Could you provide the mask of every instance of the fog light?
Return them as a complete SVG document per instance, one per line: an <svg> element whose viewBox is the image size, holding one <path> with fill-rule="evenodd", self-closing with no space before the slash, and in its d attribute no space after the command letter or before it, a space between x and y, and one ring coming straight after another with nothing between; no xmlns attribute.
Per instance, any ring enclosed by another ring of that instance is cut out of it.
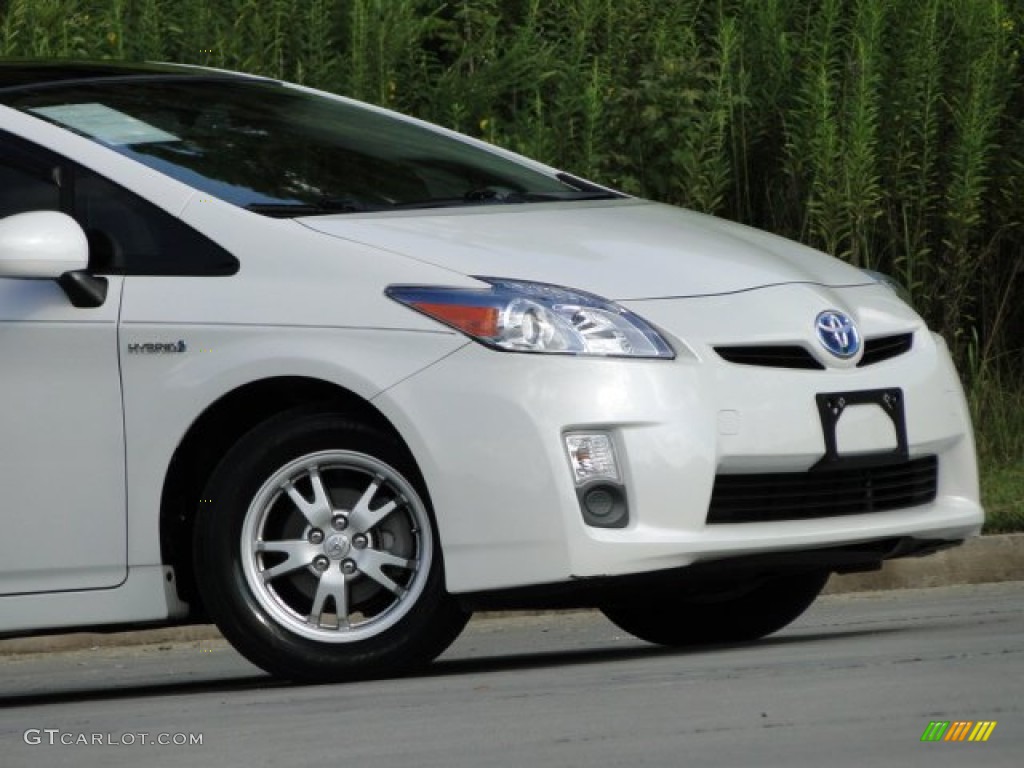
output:
<svg viewBox="0 0 1024 768"><path fill-rule="evenodd" d="M611 437L607 434L600 433L592 434L576 434L565 434L565 443L577 486L594 480L601 479L619 482L620 478Z"/></svg>
<svg viewBox="0 0 1024 768"><path fill-rule="evenodd" d="M584 504L590 514L598 518L607 518L612 512L616 501L607 488L599 487L588 492L584 497Z"/></svg>
<svg viewBox="0 0 1024 768"><path fill-rule="evenodd" d="M599 484L580 492L581 510L585 523L593 527L608 528L621 528L626 526L628 522L628 508L625 497L624 491L621 487L604 484Z"/></svg>

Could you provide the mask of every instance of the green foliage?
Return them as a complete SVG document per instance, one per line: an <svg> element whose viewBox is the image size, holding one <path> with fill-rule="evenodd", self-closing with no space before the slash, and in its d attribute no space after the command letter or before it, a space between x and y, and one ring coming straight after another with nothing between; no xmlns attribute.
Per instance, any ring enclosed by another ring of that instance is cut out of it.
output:
<svg viewBox="0 0 1024 768"><path fill-rule="evenodd" d="M168 60L231 68L295 80L418 115L636 194L716 213L804 241L855 264L890 272L907 287L925 318L945 336L966 375L983 457L1003 467L1023 465L1024 301L1020 301L1024 254L1024 83L1021 58L1024 0L427 0L0 0L0 55Z"/></svg>
<svg viewBox="0 0 1024 768"><path fill-rule="evenodd" d="M1024 461L1013 464L999 464L983 465L981 473L982 500L986 510L986 518L985 532L990 533L1024 531L1024 505L1020 504L1024 496Z"/></svg>
<svg viewBox="0 0 1024 768"><path fill-rule="evenodd" d="M889 184L886 229L893 273L919 302L929 300L928 282L932 249L937 229L939 161L941 154L939 139L940 120L943 112L942 95L943 62L947 54L943 46L947 38L942 34L941 10L946 0L926 0L913 15L916 22L906 28L906 33L895 40L891 59L904 65L898 68L890 66L891 76L885 97L889 106L884 115L884 132L888 137ZM906 21L907 7L904 3L896 22Z"/></svg>

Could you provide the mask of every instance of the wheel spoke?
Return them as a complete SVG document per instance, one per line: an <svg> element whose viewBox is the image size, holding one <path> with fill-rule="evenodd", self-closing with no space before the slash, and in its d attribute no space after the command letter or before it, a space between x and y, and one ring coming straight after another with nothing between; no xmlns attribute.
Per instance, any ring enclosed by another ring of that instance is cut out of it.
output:
<svg viewBox="0 0 1024 768"><path fill-rule="evenodd" d="M384 551L368 549L361 553L358 562L360 571L385 588L397 595L403 595L405 590L381 570L385 566L391 566L411 570L417 566L417 561L399 557Z"/></svg>
<svg viewBox="0 0 1024 768"><path fill-rule="evenodd" d="M267 477L250 503L241 530L244 578L267 621L315 643L340 644L372 640L398 624L433 586L428 581L434 567L432 519L414 487L391 466L373 455L352 450L318 450L296 457Z"/></svg>
<svg viewBox="0 0 1024 768"><path fill-rule="evenodd" d="M320 549L304 540L282 540L278 541L258 541L256 547L258 553L274 553L287 555L285 560L261 571L262 577L265 583L277 577L309 565Z"/></svg>
<svg viewBox="0 0 1024 768"><path fill-rule="evenodd" d="M375 509L370 509L370 504L380 488L380 478L374 478L352 510L349 519L351 524L360 532L368 531L377 525L388 515L398 507L398 502L390 501Z"/></svg>
<svg viewBox="0 0 1024 768"><path fill-rule="evenodd" d="M308 621L310 625L317 626L321 624L328 598L333 598L334 606L334 612L337 616L338 628L347 628L349 624L348 619L349 614L346 576L336 566L332 566L322 574L316 591Z"/></svg>
<svg viewBox="0 0 1024 768"><path fill-rule="evenodd" d="M311 526L315 528L324 528L329 524L332 513L332 506L318 469L314 467L308 471L313 491L313 497L312 501L306 499L295 487L291 480L286 480L282 487L289 497Z"/></svg>

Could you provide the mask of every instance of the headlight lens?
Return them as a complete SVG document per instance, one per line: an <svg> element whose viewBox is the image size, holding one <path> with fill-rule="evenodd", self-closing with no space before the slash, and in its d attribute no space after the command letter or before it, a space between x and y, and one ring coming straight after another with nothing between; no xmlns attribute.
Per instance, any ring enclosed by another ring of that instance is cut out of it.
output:
<svg viewBox="0 0 1024 768"><path fill-rule="evenodd" d="M660 334L640 317L623 307L595 295L549 284L494 278L475 278L489 284L489 288L471 289L436 286L390 286L386 292L389 297L456 329L482 344L507 351L597 356L673 359L674 351Z"/></svg>

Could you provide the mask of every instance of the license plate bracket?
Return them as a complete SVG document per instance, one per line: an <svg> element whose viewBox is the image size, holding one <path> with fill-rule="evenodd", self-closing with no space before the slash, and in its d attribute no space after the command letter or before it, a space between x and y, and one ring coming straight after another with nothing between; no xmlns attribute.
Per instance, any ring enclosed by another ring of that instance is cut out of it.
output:
<svg viewBox="0 0 1024 768"><path fill-rule="evenodd" d="M874 466L899 463L910 459L902 388L886 388L881 389L827 393L820 393L815 396L823 433L825 452L824 456L812 467L812 471L861 466ZM851 456L842 456L839 451L837 433L839 421L847 407L856 405L876 405L886 414L893 424L896 436L897 447L891 451Z"/></svg>

